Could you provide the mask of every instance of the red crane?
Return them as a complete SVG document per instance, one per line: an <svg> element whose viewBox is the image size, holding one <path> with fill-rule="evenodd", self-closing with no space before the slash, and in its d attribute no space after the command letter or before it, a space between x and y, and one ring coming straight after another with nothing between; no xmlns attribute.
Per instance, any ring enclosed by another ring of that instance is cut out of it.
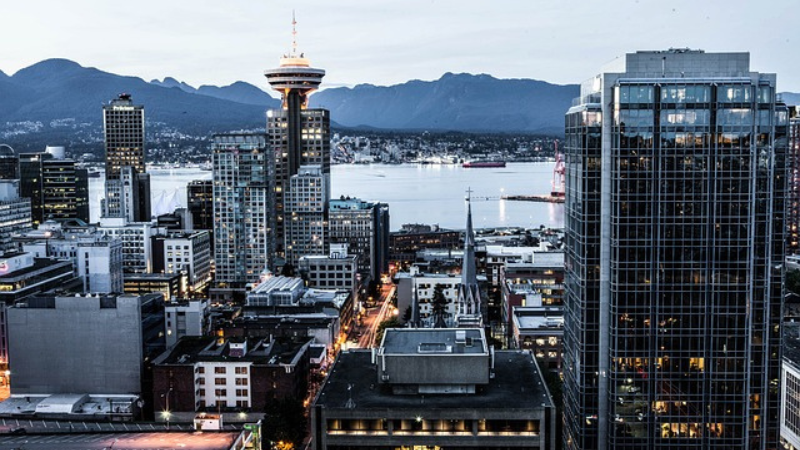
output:
<svg viewBox="0 0 800 450"><path fill-rule="evenodd" d="M563 156L558 149L558 140L554 140L555 154L555 166L553 170L553 175L551 197L565 198L565 173L566 171Z"/></svg>

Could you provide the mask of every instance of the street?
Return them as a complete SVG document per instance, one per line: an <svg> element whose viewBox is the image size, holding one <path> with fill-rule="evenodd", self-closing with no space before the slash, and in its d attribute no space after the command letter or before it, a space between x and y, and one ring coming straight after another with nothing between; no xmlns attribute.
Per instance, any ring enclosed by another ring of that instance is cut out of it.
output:
<svg viewBox="0 0 800 450"><path fill-rule="evenodd" d="M381 291L381 296L378 302L378 307L366 309L363 317L361 326L356 326L356 332L361 334L357 343L359 348L371 348L381 343L374 342L378 327L381 322L390 318L396 309L391 304L391 299L395 290L395 285L391 284L382 286Z"/></svg>

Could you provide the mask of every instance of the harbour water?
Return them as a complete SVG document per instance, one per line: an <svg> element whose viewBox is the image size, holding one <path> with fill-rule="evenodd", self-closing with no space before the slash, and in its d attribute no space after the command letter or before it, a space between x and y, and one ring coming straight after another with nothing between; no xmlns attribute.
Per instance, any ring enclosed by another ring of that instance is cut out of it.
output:
<svg viewBox="0 0 800 450"><path fill-rule="evenodd" d="M501 195L546 194L550 192L554 163L543 163L508 163L505 168L463 168L459 165L336 165L332 167L331 197L349 196L371 201L380 201L390 204L391 230L397 230L404 223L438 224L442 227L459 229L465 226L467 188L471 190L474 224L476 228L513 227L563 226L564 204L539 203L500 200ZM164 207L176 204L186 206L186 185L194 179L211 179L211 172L198 169L150 169L154 213L160 205ZM91 221L98 220L100 213L100 200L103 196L103 177L90 179Z"/></svg>

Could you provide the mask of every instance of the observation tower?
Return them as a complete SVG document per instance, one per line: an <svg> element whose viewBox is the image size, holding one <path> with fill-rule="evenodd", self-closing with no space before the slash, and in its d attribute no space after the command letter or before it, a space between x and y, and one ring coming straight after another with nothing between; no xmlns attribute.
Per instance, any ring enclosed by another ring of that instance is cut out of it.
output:
<svg viewBox="0 0 800 450"><path fill-rule="evenodd" d="M308 96L318 88L325 74L323 69L313 68L303 53L297 54L296 21L293 13L292 30L292 51L281 58L279 67L265 71L265 77L272 88L282 94L282 108L286 111L287 121L288 176L296 174L300 165L301 149L301 134L302 126L301 111L307 108Z"/></svg>

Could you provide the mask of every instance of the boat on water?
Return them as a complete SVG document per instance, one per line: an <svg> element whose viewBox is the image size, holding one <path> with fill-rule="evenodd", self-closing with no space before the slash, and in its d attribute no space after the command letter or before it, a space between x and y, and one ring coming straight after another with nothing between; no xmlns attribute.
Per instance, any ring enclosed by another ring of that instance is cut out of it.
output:
<svg viewBox="0 0 800 450"><path fill-rule="evenodd" d="M506 167L506 161L467 161L462 164L462 168L502 168Z"/></svg>

